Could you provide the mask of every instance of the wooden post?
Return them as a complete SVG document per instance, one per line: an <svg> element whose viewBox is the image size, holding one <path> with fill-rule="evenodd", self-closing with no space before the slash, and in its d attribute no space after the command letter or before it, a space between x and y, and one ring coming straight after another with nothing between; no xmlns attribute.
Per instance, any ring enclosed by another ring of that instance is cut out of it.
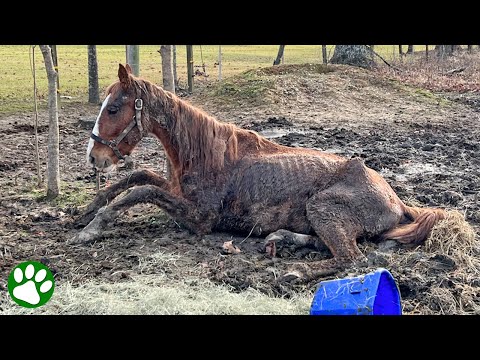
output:
<svg viewBox="0 0 480 360"><path fill-rule="evenodd" d="M328 63L327 54L327 49L326 45L322 45L322 56L323 64L327 65L326 64Z"/></svg>
<svg viewBox="0 0 480 360"><path fill-rule="evenodd" d="M221 45L219 45L218 59L219 69L218 76L218 80L221 81L222 79L222 58Z"/></svg>
<svg viewBox="0 0 480 360"><path fill-rule="evenodd" d="M187 61L187 69L188 85L188 89L190 93L193 93L193 74L194 76L193 67L193 45L186 45Z"/></svg>
<svg viewBox="0 0 480 360"><path fill-rule="evenodd" d="M161 55L162 67L163 89L175 93L174 71L173 70L173 45L161 45L159 51Z"/></svg>
<svg viewBox="0 0 480 360"><path fill-rule="evenodd" d="M57 49L56 45L50 45L51 49L53 62L55 71L56 71L57 75L56 80L57 78L57 91L58 99L60 99L60 88L59 81L58 66L58 62Z"/></svg>
<svg viewBox="0 0 480 360"><path fill-rule="evenodd" d="M130 65L132 69L133 75L138 76L139 76L139 45L126 45L126 63Z"/></svg>
<svg viewBox="0 0 480 360"><path fill-rule="evenodd" d="M177 62L176 49L176 45L173 45L173 65L174 83L175 89L176 89L178 85L177 68Z"/></svg>

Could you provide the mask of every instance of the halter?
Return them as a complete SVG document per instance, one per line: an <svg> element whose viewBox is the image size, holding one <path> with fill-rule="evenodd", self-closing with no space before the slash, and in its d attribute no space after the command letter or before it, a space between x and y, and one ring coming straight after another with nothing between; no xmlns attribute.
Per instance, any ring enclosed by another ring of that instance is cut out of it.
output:
<svg viewBox="0 0 480 360"><path fill-rule="evenodd" d="M143 127L141 121L141 112L143 108L143 100L138 97L135 101L135 114L132 119L132 120L129 124L116 139L112 140L105 140L100 137L96 135L92 132L90 137L95 141L96 141L111 148L119 160L124 160L125 157L121 153L118 148L118 146L121 142L135 126L138 126L141 135L143 132Z"/></svg>

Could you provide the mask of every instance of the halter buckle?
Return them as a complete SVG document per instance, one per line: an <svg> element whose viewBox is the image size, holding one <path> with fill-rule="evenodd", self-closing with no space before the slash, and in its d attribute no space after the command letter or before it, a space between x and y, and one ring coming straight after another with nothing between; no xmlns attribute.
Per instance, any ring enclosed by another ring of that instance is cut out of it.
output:
<svg viewBox="0 0 480 360"><path fill-rule="evenodd" d="M135 100L135 110L142 110L143 106L143 100L139 98Z"/></svg>

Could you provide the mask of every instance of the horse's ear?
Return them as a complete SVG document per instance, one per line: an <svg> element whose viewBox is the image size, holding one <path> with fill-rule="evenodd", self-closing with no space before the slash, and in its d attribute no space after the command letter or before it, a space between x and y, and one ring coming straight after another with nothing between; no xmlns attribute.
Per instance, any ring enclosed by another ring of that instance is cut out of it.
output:
<svg viewBox="0 0 480 360"><path fill-rule="evenodd" d="M131 66L127 63L125 67L128 73L131 74L133 73Z"/></svg>
<svg viewBox="0 0 480 360"><path fill-rule="evenodd" d="M128 69L121 64L119 64L118 75L120 81L125 90L126 89L130 86L131 81Z"/></svg>

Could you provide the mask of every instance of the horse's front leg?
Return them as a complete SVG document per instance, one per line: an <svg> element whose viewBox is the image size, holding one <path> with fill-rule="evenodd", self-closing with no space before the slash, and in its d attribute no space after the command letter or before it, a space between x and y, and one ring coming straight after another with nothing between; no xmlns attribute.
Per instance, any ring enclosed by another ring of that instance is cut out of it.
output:
<svg viewBox="0 0 480 360"><path fill-rule="evenodd" d="M164 190L169 191L171 188L171 183L159 175L149 170L140 170L132 173L131 175L108 187L99 191L98 192L95 198L88 206L83 214L75 221L76 227L83 227L90 223L96 215L98 210L109 203L120 194L131 187L145 185L154 185Z"/></svg>
<svg viewBox="0 0 480 360"><path fill-rule="evenodd" d="M176 220L181 223L194 233L199 234L205 234L210 232L216 220L217 216L213 211L204 211L200 209L198 205L187 200L157 186L151 185L145 185L134 189L130 193L120 200L114 203L100 209L93 220L79 233L70 240L69 243L81 243L93 241L100 237L103 231L109 227L117 216L127 209L137 204L144 203L149 203L156 204Z"/></svg>

